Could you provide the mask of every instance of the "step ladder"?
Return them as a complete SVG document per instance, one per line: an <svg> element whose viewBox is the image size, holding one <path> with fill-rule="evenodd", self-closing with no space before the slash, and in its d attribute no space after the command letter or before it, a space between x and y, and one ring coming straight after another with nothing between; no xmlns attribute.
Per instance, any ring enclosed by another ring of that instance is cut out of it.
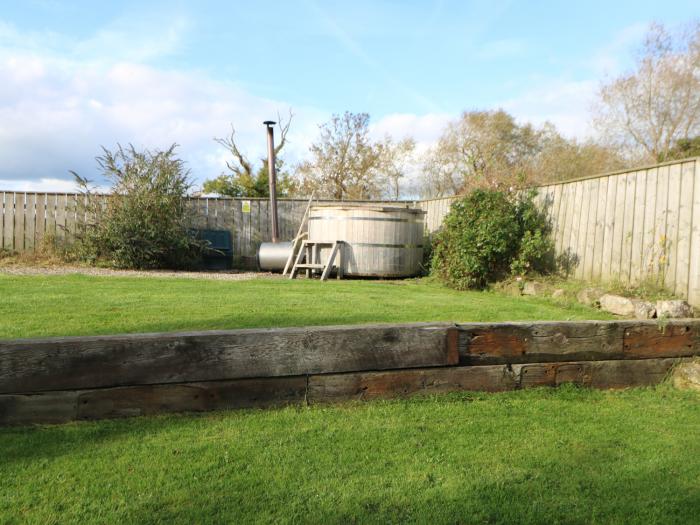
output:
<svg viewBox="0 0 700 525"><path fill-rule="evenodd" d="M300 270L305 270L307 278L311 278L314 273L321 272L321 282L326 280L334 268L336 269L336 279L342 279L343 275L343 241L323 242L308 240L302 240L300 248L297 254L289 276L290 279L294 279ZM331 251L325 263L320 263L320 247L331 247Z"/></svg>
<svg viewBox="0 0 700 525"><path fill-rule="evenodd" d="M293 266L293 262L296 258L300 250L302 243L308 236L308 232L304 231L308 224L308 220L311 206L314 198L315 193L313 191L309 200L297 233L292 242L292 249L290 252L282 273L283 276L290 272Z"/></svg>

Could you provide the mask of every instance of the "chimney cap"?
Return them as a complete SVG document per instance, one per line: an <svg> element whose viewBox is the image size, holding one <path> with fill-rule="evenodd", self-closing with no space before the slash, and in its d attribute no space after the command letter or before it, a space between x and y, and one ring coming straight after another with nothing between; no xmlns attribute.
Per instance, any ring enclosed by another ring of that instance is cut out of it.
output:
<svg viewBox="0 0 700 525"><path fill-rule="evenodd" d="M263 124L269 127L269 126L273 126L277 123L275 121L267 120L268 121L264 121Z"/></svg>

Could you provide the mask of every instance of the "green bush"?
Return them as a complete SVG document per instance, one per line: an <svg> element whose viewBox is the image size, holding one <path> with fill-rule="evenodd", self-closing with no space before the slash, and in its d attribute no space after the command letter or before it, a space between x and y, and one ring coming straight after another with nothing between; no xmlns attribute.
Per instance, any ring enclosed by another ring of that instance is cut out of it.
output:
<svg viewBox="0 0 700 525"><path fill-rule="evenodd" d="M533 203L535 192L517 195L494 190L479 189L455 201L445 219L441 229L434 238L432 263L431 268L433 274L450 286L459 289L482 288L511 274L522 275L529 273L549 273L553 268L553 247L549 235L549 227L545 216Z"/></svg>
<svg viewBox="0 0 700 525"><path fill-rule="evenodd" d="M205 247L190 234L193 216L186 195L190 188L189 173L185 168L183 161L175 157L176 144L163 151L137 151L131 144L127 149L120 146L113 152L103 148L103 155L97 158L104 177L112 183L111 192L108 196L97 195L91 190L89 181L74 173L83 194L79 211L84 217L76 234L74 253L79 259L92 263L100 263L117 268L138 269L172 269L193 268L200 260Z"/></svg>

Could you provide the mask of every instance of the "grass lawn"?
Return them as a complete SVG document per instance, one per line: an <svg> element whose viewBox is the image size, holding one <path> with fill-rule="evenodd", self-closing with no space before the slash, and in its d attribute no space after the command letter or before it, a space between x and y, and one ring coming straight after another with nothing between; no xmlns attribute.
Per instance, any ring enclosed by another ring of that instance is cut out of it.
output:
<svg viewBox="0 0 700 525"><path fill-rule="evenodd" d="M696 393L674 391L664 386L656 388L605 392L568 387L489 394L467 393L382 402L352 403L339 406L228 412L81 423L45 427L0 429L0 523L506 523L698 523L700 509L700 399Z"/></svg>
<svg viewBox="0 0 700 525"><path fill-rule="evenodd" d="M574 303L558 303L546 298L513 297L493 292L458 292L425 280L385 281L333 281L324 283L304 280L260 279L245 281L224 281L196 279L76 276L20 276L0 275L0 338L9 338L142 332L320 325L385 322L553 320L608 319L608 314Z"/></svg>

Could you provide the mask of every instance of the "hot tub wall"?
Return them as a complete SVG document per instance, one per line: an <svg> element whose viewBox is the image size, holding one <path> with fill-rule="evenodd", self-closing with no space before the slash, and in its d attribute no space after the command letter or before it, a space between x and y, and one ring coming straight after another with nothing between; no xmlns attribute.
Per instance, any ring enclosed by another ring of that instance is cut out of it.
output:
<svg viewBox="0 0 700 525"><path fill-rule="evenodd" d="M419 209L381 206L364 207L335 205L311 207L309 219L309 239L314 241L329 242L340 240L345 241L343 266L345 275L354 276L397 277L410 277L419 273L423 255L423 232L425 212ZM331 248L323 248L320 253L324 262L327 258Z"/></svg>

